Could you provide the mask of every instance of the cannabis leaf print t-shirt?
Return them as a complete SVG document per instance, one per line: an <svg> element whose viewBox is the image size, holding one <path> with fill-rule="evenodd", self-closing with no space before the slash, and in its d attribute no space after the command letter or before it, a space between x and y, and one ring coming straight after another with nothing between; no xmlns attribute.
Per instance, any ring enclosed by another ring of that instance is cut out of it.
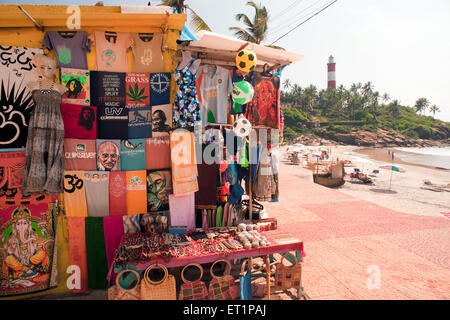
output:
<svg viewBox="0 0 450 320"><path fill-rule="evenodd" d="M54 50L59 63L59 67L82 69L88 69L86 52L90 52L90 41L88 37L88 33L84 31L69 32L55 31L47 31L44 37L43 45L50 50Z"/></svg>
<svg viewBox="0 0 450 320"><path fill-rule="evenodd" d="M130 33L110 33L102 31L94 31L90 38L95 43L97 58L97 70L101 71L124 72L128 72L127 50L132 44Z"/></svg>

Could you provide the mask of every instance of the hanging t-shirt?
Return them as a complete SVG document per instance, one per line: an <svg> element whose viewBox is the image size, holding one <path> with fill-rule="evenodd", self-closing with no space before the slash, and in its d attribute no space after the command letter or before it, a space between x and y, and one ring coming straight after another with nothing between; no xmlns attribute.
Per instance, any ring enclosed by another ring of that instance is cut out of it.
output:
<svg viewBox="0 0 450 320"><path fill-rule="evenodd" d="M101 72L92 71L90 74L91 78L91 101L93 105L97 106L97 113L98 125L97 135L99 138L110 139L122 139L127 137L128 127L128 110L125 106L126 102L125 85L125 73Z"/></svg>
<svg viewBox="0 0 450 320"><path fill-rule="evenodd" d="M170 141L168 136L164 137L157 137L146 139L146 145L145 149L146 157L146 169L150 170L159 169L166 169L171 167L171 156Z"/></svg>
<svg viewBox="0 0 450 320"><path fill-rule="evenodd" d="M232 79L233 86L238 82L242 81L244 80L250 82L248 83L252 83L253 74L252 70L247 77L244 77L245 73L235 67L234 66L232 70L230 70L230 74ZM231 107L230 110L230 114L241 114L246 112L246 108L247 104L238 104L233 101L231 97L230 98Z"/></svg>
<svg viewBox="0 0 450 320"><path fill-rule="evenodd" d="M128 138L148 138L152 137L152 107L135 107L129 109L128 135Z"/></svg>
<svg viewBox="0 0 450 320"><path fill-rule="evenodd" d="M62 95L62 103L68 103L82 105L90 105L90 74L89 70L77 69L65 68L61 68L61 84L67 87L68 91Z"/></svg>
<svg viewBox="0 0 450 320"><path fill-rule="evenodd" d="M246 117L253 125L261 125L273 128L278 128L280 123L280 78L276 76L268 77L264 76L260 73L255 73L254 78L254 97L252 101L247 104Z"/></svg>
<svg viewBox="0 0 450 320"><path fill-rule="evenodd" d="M97 161L97 170L102 171L120 171L120 140L112 140L96 139Z"/></svg>
<svg viewBox="0 0 450 320"><path fill-rule="evenodd" d="M145 73L126 73L126 106L129 107L150 106L150 75Z"/></svg>
<svg viewBox="0 0 450 320"><path fill-rule="evenodd" d="M161 47L162 47L163 35L161 34L156 34L132 33L131 36L133 44L132 46L133 56L133 64L132 71L135 72L145 73L162 72L164 71L164 67L163 58Z"/></svg>
<svg viewBox="0 0 450 320"><path fill-rule="evenodd" d="M141 170L146 170L145 149L145 139L129 139L127 140L122 140L120 145L121 171Z"/></svg>
<svg viewBox="0 0 450 320"><path fill-rule="evenodd" d="M109 216L122 216L127 214L127 207L126 184L126 172L118 171L113 171L109 173Z"/></svg>
<svg viewBox="0 0 450 320"><path fill-rule="evenodd" d="M86 52L90 52L90 43L87 32L83 31L47 31L44 37L43 45L50 50L54 50L60 67L82 69L88 69Z"/></svg>
<svg viewBox="0 0 450 320"><path fill-rule="evenodd" d="M172 187L171 170L147 170L147 192L148 212L160 211L164 211L169 209L169 195L172 194Z"/></svg>
<svg viewBox="0 0 450 320"><path fill-rule="evenodd" d="M86 171L84 174L84 178L86 194L88 217L101 217L109 215L109 172L101 171Z"/></svg>
<svg viewBox="0 0 450 320"><path fill-rule="evenodd" d="M151 73L150 76L150 106L170 104L170 89L171 73Z"/></svg>
<svg viewBox="0 0 450 320"><path fill-rule="evenodd" d="M89 139L97 139L97 108L92 106L85 106L73 104L64 104L64 102L61 106L61 114L63 119L64 125L64 138Z"/></svg>
<svg viewBox="0 0 450 320"><path fill-rule="evenodd" d="M126 191L127 199L127 214L130 215L142 214L147 212L147 201L146 178L146 170L139 170L137 171L127 171L126 174L127 193Z"/></svg>
<svg viewBox="0 0 450 320"><path fill-rule="evenodd" d="M165 136L169 135L172 128L172 124L173 106L169 104L167 105L160 105L152 106L152 137Z"/></svg>
<svg viewBox="0 0 450 320"><path fill-rule="evenodd" d="M132 44L132 40L129 33L121 33L98 31L94 31L90 38L96 46L97 68L98 71L124 72L128 72L127 51Z"/></svg>
<svg viewBox="0 0 450 320"><path fill-rule="evenodd" d="M201 113L202 125L205 126L209 123L227 123L227 118L229 98L233 87L230 74L228 70L219 66L201 66L197 73L197 80L196 84L201 107Z"/></svg>
<svg viewBox="0 0 450 320"><path fill-rule="evenodd" d="M84 171L64 171L64 202L65 212L67 217L87 217L87 206L85 190L84 175Z"/></svg>
<svg viewBox="0 0 450 320"><path fill-rule="evenodd" d="M95 140L75 139L64 139L64 168L67 170L96 170L96 151Z"/></svg>

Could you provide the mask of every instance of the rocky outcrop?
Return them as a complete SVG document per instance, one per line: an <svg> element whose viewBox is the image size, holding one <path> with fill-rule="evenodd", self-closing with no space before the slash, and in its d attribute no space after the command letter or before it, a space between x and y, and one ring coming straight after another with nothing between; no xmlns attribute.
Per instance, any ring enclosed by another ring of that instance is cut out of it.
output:
<svg viewBox="0 0 450 320"><path fill-rule="evenodd" d="M408 137L397 132L389 131L379 128L376 132L372 132L360 130L349 133L335 133L331 138L329 134L326 136L326 129L321 129L321 134L330 138L330 140L319 137L315 135L303 135L295 139L294 143L300 143L306 145L331 145L335 144L352 145L370 147L394 147L398 146L405 147L418 147L441 146L446 146L450 145L450 132L447 133L448 128L444 126L443 127L433 128L433 136L436 140L431 140L420 139L416 140ZM441 140L437 140L439 136Z"/></svg>

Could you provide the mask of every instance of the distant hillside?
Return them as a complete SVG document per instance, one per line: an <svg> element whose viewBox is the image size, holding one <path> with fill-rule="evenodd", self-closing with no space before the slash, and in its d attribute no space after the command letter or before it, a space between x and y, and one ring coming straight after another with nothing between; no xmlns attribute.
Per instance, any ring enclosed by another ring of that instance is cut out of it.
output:
<svg viewBox="0 0 450 320"><path fill-rule="evenodd" d="M370 82L365 84L354 84L348 89L342 86L335 89L318 90L314 85L304 88L297 85L291 85L287 79L283 84L284 89L281 93L281 102L285 125L283 135L285 141L291 141L301 135L311 133L330 140L351 144L372 145L393 145L412 146L449 144L450 140L450 122L445 122L430 116L421 115L427 110L435 113L439 112L439 107L430 104L426 98L419 98L413 107L403 106L396 100L391 100L388 94L381 94L375 90ZM314 126L320 121L320 129ZM362 139L366 135L366 140Z"/></svg>

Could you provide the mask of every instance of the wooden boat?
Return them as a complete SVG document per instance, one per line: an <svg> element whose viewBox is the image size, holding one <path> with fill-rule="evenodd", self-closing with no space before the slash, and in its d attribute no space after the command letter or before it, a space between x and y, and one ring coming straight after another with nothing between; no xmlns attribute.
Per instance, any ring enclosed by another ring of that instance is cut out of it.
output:
<svg viewBox="0 0 450 320"><path fill-rule="evenodd" d="M330 167L330 171L332 172L324 173L313 173L313 182L327 187L333 188L341 186L346 183L345 182L344 177L345 173L344 168L344 163L340 161L336 164L332 164Z"/></svg>

